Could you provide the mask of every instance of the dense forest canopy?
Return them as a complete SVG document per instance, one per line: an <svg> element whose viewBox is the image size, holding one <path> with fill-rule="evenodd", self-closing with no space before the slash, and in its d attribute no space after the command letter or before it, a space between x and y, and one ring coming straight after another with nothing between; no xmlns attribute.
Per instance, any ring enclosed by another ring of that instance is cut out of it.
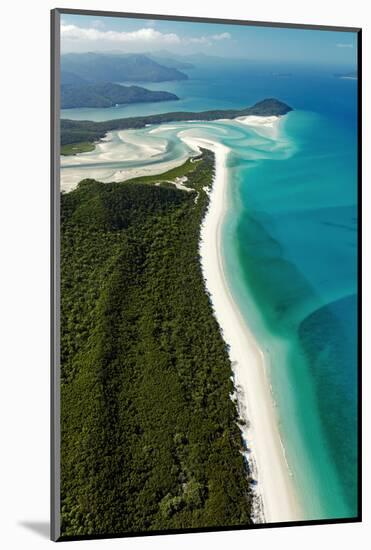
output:
<svg viewBox="0 0 371 550"><path fill-rule="evenodd" d="M103 184L93 180L83 180L74 191L61 195L61 523L62 540L73 536L246 525L251 522L251 492L247 466L241 453L243 446L236 407L230 396L234 389L228 351L220 333L203 280L198 251L201 223L209 202L207 190L212 185L214 158L212 153L204 150L201 158L187 161L183 166L162 175L136 179L121 183ZM169 181L180 175L186 175L189 192L175 188Z"/></svg>

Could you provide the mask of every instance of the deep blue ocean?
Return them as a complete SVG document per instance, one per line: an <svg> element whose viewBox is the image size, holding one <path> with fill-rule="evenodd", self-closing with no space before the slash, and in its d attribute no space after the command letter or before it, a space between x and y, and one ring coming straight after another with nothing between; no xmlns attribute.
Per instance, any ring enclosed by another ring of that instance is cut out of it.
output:
<svg viewBox="0 0 371 550"><path fill-rule="evenodd" d="M279 143L268 138L257 138L248 128L219 137L232 151L229 160L230 185L228 214L223 229L223 249L229 282L236 301L269 359L269 371L280 420L280 427L288 461L308 519L353 517L357 515L357 80L338 78L335 73L348 72L350 67L242 66L232 63L189 70L189 81L145 85L153 89L163 89L176 93L181 101L125 106L109 109L77 109L61 112L64 118L102 120L160 112L222 108L243 108L265 98L274 97L287 103L295 110L282 121Z"/></svg>

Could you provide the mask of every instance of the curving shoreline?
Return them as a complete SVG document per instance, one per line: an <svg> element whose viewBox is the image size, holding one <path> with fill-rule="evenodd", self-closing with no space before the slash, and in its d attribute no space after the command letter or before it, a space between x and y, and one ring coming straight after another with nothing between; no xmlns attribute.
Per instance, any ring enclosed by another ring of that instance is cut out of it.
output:
<svg viewBox="0 0 371 550"><path fill-rule="evenodd" d="M266 369L264 356L232 297L225 274L221 249L221 229L227 206L226 195L228 176L226 161L229 153L229 148L215 141L186 136L182 132L178 135L188 146L197 151L202 147L212 150L215 155L215 171L214 184L210 194L210 203L201 229L200 250L201 263L207 289L210 293L215 315L220 326L224 339L229 346L229 352L233 370L239 412L246 424L240 426L246 449L244 453L253 477L257 482L255 493L255 523L268 523L304 520L303 514L298 502L293 480L286 461L284 448L280 437L278 418ZM272 121L272 131L276 133L279 120ZM248 124L249 120L239 121Z"/></svg>
<svg viewBox="0 0 371 550"><path fill-rule="evenodd" d="M285 451L280 437L278 416L266 370L266 360L231 293L226 276L221 249L221 230L227 207L228 172L226 163L230 149L217 141L191 136L196 129L182 127L177 134L187 147L199 153L201 147L212 150L215 155L215 173L213 186L210 192L210 203L201 228L200 253L202 269L207 288L211 296L214 312L225 341L229 346L234 378L235 392L231 399L236 400L240 417L245 421L240 425L245 447L243 454L248 463L252 478L257 481L257 485L251 485L255 497L253 522L258 523L270 523L301 520L305 519L298 503L294 485L285 456ZM262 117L250 115L234 119L236 123L251 126L256 133L274 140L278 138L281 116ZM134 163L143 157L150 159L157 150L150 146L150 140L142 143L135 138L134 130L116 132L125 136L122 153L126 155L130 152ZM116 177L112 178L112 169L108 169L107 180L122 181L130 177L155 173L164 173L164 162L157 164L150 163L140 168L133 166L126 171L119 170ZM112 150L111 134L109 134L94 153L100 155L102 161L115 160L116 152ZM78 169L79 156L67 160ZM72 180L63 189L69 191L76 185ZM151 135L167 128L162 127L149 130ZM166 163L178 165L179 158ZM95 163L88 163L90 173ZM86 160L95 155L83 154ZM83 178L74 174L76 181Z"/></svg>

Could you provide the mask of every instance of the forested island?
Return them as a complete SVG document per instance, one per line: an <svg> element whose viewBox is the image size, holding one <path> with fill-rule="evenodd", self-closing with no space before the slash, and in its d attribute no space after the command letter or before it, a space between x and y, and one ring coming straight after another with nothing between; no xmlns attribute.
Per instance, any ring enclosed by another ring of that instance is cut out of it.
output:
<svg viewBox="0 0 371 550"><path fill-rule="evenodd" d="M92 143L103 138L107 132L114 130L127 129L138 129L150 124L157 124L192 120L209 121L221 119L232 119L241 116L255 115L256 116L279 116L287 113L293 109L283 102L273 98L269 98L261 101L250 107L242 109L213 110L197 112L173 112L143 116L125 118L99 122L89 121L81 121L65 119L61 119L61 145L77 144L81 142L88 142Z"/></svg>
<svg viewBox="0 0 371 550"><path fill-rule="evenodd" d="M162 175L144 177L120 183L103 184L93 180L83 180L73 192L61 194L61 539L83 535L97 535L244 525L251 524L252 500L250 473L241 453L243 445L236 406L230 397L234 390L230 360L205 287L199 260L200 227L208 205L214 170L214 154L203 149L201 155ZM181 175L189 191L177 189L171 182Z"/></svg>
<svg viewBox="0 0 371 550"><path fill-rule="evenodd" d="M164 91L154 91L138 86L125 86L109 82L99 83L90 83L84 82L77 84L61 83L61 109L82 108L97 108L112 107L117 105L148 102L153 102L175 100L179 99L175 94Z"/></svg>

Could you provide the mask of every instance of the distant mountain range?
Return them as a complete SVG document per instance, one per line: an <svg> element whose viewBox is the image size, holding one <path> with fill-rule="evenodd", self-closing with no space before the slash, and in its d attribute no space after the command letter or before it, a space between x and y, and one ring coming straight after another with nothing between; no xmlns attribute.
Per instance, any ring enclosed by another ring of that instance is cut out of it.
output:
<svg viewBox="0 0 371 550"><path fill-rule="evenodd" d="M159 64L165 66L169 68L173 68L181 70L189 70L195 68L194 64L182 59L181 57L175 57L171 56L171 53L165 52L163 53L158 53L154 54L150 53L146 53L145 55Z"/></svg>
<svg viewBox="0 0 371 550"><path fill-rule="evenodd" d="M190 54L178 54L165 50L161 50L154 53L145 53L159 63L169 66L175 67L181 70L185 70L192 69L196 67L200 68L205 66L212 67L223 65L234 66L254 66L258 63L256 60L248 58L226 57L212 55L201 52Z"/></svg>
<svg viewBox="0 0 371 550"><path fill-rule="evenodd" d="M175 94L164 91L152 91L142 87L136 86L125 86L109 82L101 82L91 83L76 75L74 73L61 71L61 109L92 107L93 108L111 107L116 105L146 102L154 102L180 99Z"/></svg>
<svg viewBox="0 0 371 550"><path fill-rule="evenodd" d="M151 57L141 54L97 53L69 53L61 56L61 68L63 72L72 73L79 76L85 80L95 82L99 81L110 82L159 82L179 80L186 80L189 76L174 67L180 63L171 59L163 59L173 66L166 66L156 61L157 56Z"/></svg>

